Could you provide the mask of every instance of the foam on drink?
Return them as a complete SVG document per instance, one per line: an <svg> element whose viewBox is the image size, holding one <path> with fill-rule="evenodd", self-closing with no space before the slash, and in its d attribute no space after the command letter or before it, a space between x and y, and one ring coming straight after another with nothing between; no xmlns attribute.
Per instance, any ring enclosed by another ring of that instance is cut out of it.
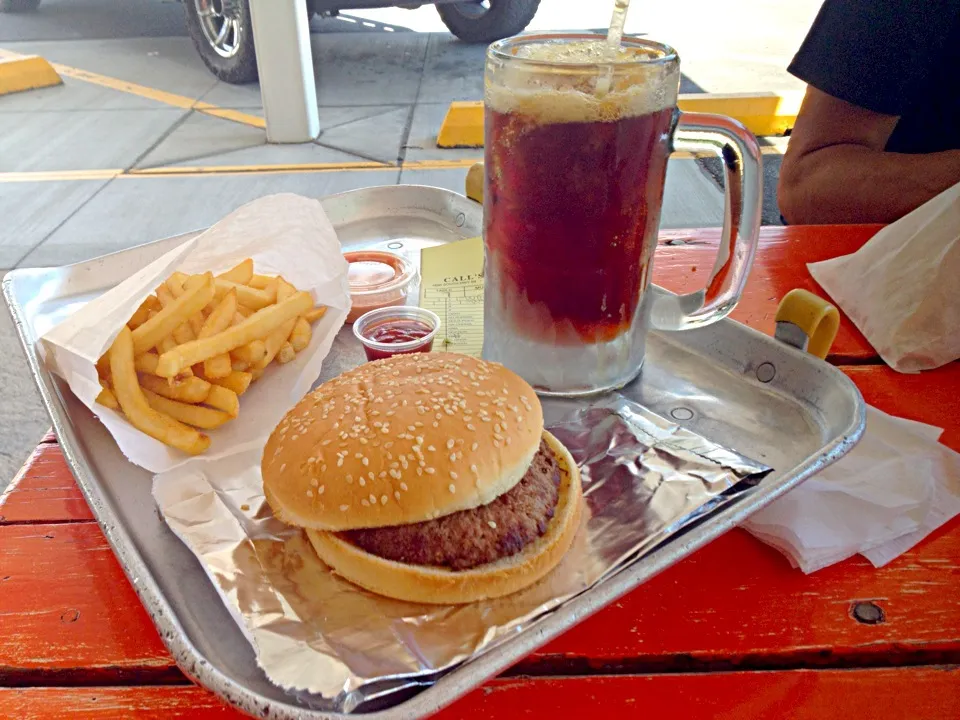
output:
<svg viewBox="0 0 960 720"><path fill-rule="evenodd" d="M676 62L656 62L664 57L652 49L628 46L612 47L602 40L569 42L546 42L523 44L518 47L515 57L535 63L556 63L560 68L546 77L539 66L513 65L500 69L501 77L486 83L485 104L502 113L519 113L541 123L615 121L624 117L650 114L676 105L679 82L679 68ZM596 85L606 77L609 85L599 94Z"/></svg>

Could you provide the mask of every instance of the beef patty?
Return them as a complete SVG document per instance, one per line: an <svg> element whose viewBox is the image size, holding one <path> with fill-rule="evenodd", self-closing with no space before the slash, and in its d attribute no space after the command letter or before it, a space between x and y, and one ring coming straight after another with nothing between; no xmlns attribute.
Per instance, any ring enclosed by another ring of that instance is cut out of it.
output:
<svg viewBox="0 0 960 720"><path fill-rule="evenodd" d="M543 535L555 511L559 495L560 471L556 456L546 442L541 441L540 447L525 475L513 488L486 505L452 514L433 520L412 524L339 532L340 537L368 552L383 558L409 564L435 566L458 570L464 570L510 556L520 551L529 543Z"/></svg>

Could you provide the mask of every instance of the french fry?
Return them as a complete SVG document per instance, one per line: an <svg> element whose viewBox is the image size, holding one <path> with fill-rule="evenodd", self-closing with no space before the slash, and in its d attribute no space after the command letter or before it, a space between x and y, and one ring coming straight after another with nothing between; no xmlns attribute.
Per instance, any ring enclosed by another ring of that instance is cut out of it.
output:
<svg viewBox="0 0 960 720"><path fill-rule="evenodd" d="M142 391L148 403L153 409L165 414L178 421L191 426L207 430L215 429L234 418L222 411L205 407L184 403L168 399L143 388Z"/></svg>
<svg viewBox="0 0 960 720"><path fill-rule="evenodd" d="M217 306L206 319L198 335L198 338L205 338L221 332L231 325L235 317L237 305L237 293L232 287L222 298Z"/></svg>
<svg viewBox="0 0 960 720"><path fill-rule="evenodd" d="M249 281L245 283L251 287L259 289L264 289L276 278L258 274L253 274Z"/></svg>
<svg viewBox="0 0 960 720"><path fill-rule="evenodd" d="M139 379L140 385L144 388L169 399L190 403L200 403L206 400L212 389L211 383L195 376L185 379L177 385L172 386L163 378L154 375L140 374Z"/></svg>
<svg viewBox="0 0 960 720"><path fill-rule="evenodd" d="M214 379L213 383L233 391L238 396L242 395L249 387L252 381L252 377L251 373L240 371L233 371L228 376L220 378Z"/></svg>
<svg viewBox="0 0 960 720"><path fill-rule="evenodd" d="M308 323L312 323L324 316L327 310L327 306L318 306L305 313L304 317Z"/></svg>
<svg viewBox="0 0 960 720"><path fill-rule="evenodd" d="M108 377L110 373L109 356L109 349L105 354L100 357L96 363L96 367L98 374L101 379Z"/></svg>
<svg viewBox="0 0 960 720"><path fill-rule="evenodd" d="M138 372L146 373L155 375L158 362L159 362L159 355L155 352L147 352L135 357L135 367Z"/></svg>
<svg viewBox="0 0 960 720"><path fill-rule="evenodd" d="M293 360L296 356L296 352L290 342L284 342L277 354L276 360L281 364L285 364Z"/></svg>
<svg viewBox="0 0 960 720"><path fill-rule="evenodd" d="M290 336L289 335L288 341L295 352L299 352L305 349L309 345L312 335L312 330L309 322L302 315L296 322Z"/></svg>
<svg viewBox="0 0 960 720"><path fill-rule="evenodd" d="M262 290L224 280L218 278L215 282L215 296L219 299L226 295L231 289L236 291L238 303L255 311L273 304L277 299L275 291L271 293L269 287Z"/></svg>
<svg viewBox="0 0 960 720"><path fill-rule="evenodd" d="M185 290L183 294L133 331L133 354L139 355L158 345L163 338L170 334L194 313L199 311L214 298L214 285L212 277L209 273L196 286Z"/></svg>
<svg viewBox="0 0 960 720"><path fill-rule="evenodd" d="M234 361L246 362L249 366L258 363L266 354L266 348L263 340L257 339L247 344L234 349L230 354Z"/></svg>
<svg viewBox="0 0 960 720"><path fill-rule="evenodd" d="M167 287L175 298L179 298L184 293L183 280L187 277L181 273L174 273L166 282ZM199 333L202 327L204 319L203 312L192 313L189 319L189 323L195 337Z"/></svg>
<svg viewBox="0 0 960 720"><path fill-rule="evenodd" d="M189 341L195 339L195 334L189 325L189 316L187 320L177 327L173 332L172 336L176 344L181 344ZM166 284L157 288L157 296L162 306L165 307L172 305L176 298Z"/></svg>
<svg viewBox="0 0 960 720"><path fill-rule="evenodd" d="M109 387L103 386L101 391L96 398L97 403L113 410L119 410L120 407L116 397Z"/></svg>
<svg viewBox="0 0 960 720"><path fill-rule="evenodd" d="M249 284L254 274L253 271L254 267L252 258L247 258L231 269L218 275L217 278L240 284Z"/></svg>
<svg viewBox="0 0 960 720"><path fill-rule="evenodd" d="M251 380L252 382L257 380L263 375L264 369L250 369Z"/></svg>
<svg viewBox="0 0 960 720"><path fill-rule="evenodd" d="M229 353L224 353L215 356L204 361L203 366L203 372L204 376L210 379L219 379L227 376L233 371L231 357Z"/></svg>
<svg viewBox="0 0 960 720"><path fill-rule="evenodd" d="M144 300L127 323L128 327L134 329L145 322L149 317L150 310L159 310L161 307L159 301L154 295L150 295Z"/></svg>
<svg viewBox="0 0 960 720"><path fill-rule="evenodd" d="M253 314L254 311L247 307L238 304L237 312L244 318L246 318Z"/></svg>
<svg viewBox="0 0 960 720"><path fill-rule="evenodd" d="M289 323L289 327L283 335L280 345L289 335L298 316L312 307L312 299L309 293L297 292L276 304L259 310L239 324L231 327L216 335L191 341L163 353L160 357L157 372L161 377L174 377L185 368L219 354L231 351L254 340L270 334Z"/></svg>
<svg viewBox="0 0 960 720"><path fill-rule="evenodd" d="M296 318L291 318L269 333L264 340L264 344L266 348L266 353L259 361L253 364L254 369L265 369L276 357L287 340L296 322Z"/></svg>
<svg viewBox="0 0 960 720"><path fill-rule="evenodd" d="M244 362L233 358L231 354L232 366L232 370L235 372L246 372L249 368L249 363Z"/></svg>
<svg viewBox="0 0 960 720"><path fill-rule="evenodd" d="M232 390L220 385L212 384L208 395L204 402L208 406L222 411L235 418L239 413L239 400L237 394Z"/></svg>
<svg viewBox="0 0 960 720"><path fill-rule="evenodd" d="M208 436L197 431L150 407L137 381L134 358L135 350L134 331L124 326L110 349L110 367L114 385L114 391L119 404L131 424L146 434L164 443L192 455L198 454L209 448L210 440ZM156 316L163 314L166 308Z"/></svg>

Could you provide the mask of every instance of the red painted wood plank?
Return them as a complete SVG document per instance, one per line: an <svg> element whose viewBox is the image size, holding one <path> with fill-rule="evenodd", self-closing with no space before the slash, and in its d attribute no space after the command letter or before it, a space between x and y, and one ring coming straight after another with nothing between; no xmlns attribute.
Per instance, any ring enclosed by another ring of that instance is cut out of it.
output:
<svg viewBox="0 0 960 720"><path fill-rule="evenodd" d="M57 437L52 428L47 431L47 432L41 440L40 443L57 443Z"/></svg>
<svg viewBox="0 0 960 720"><path fill-rule="evenodd" d="M38 670L101 669L123 670L133 668L151 671L173 667L171 659L97 525L93 523L0 525L0 674Z"/></svg>
<svg viewBox="0 0 960 720"><path fill-rule="evenodd" d="M0 704L4 716L21 720L46 720L53 718L69 717L73 720L124 720L135 717L139 720L232 720L248 716L228 706L216 696L201 688L193 686L134 686L128 687L64 688L44 688L0 689Z"/></svg>
<svg viewBox="0 0 960 720"><path fill-rule="evenodd" d="M468 695L434 717L440 720L483 718L641 718L674 717L689 720L826 720L834 718L885 720L934 720L960 717L960 672L955 667L838 671L809 671L753 672L572 678L497 680Z"/></svg>
<svg viewBox="0 0 960 720"><path fill-rule="evenodd" d="M761 244L744 295L731 317L771 336L775 328L775 314L781 298L793 288L803 288L829 299L829 295L811 278L805 264L855 252L883 226L876 225L864 226L818 226L764 227L761 232ZM719 229L703 229L688 231L671 231L660 234L661 243L656 252L653 282L675 292L690 292L703 286L712 269L719 235ZM842 317L841 325L830 356L832 363L858 362L877 357L877 353L847 317Z"/></svg>
<svg viewBox="0 0 960 720"><path fill-rule="evenodd" d="M517 678L494 680L435 715L436 720L506 718L579 718L599 716L604 718L679 717L691 720L750 718L754 720L827 720L831 718L871 718L877 720L955 720L960 714L960 671L955 667L908 668L840 671L790 671L563 678ZM135 716L144 720L221 719L245 717L200 687L129 687L0 689L0 705L12 716L24 720L69 717L73 720L110 720Z"/></svg>
<svg viewBox="0 0 960 720"><path fill-rule="evenodd" d="M55 522L94 520L93 516L68 467L59 446L55 442L39 444L17 476L0 497L0 524L24 522Z"/></svg>

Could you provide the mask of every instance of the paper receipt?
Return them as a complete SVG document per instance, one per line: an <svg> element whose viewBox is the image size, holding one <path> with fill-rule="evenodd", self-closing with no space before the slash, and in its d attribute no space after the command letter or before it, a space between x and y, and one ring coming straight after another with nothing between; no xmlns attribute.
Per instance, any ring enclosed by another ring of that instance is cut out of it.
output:
<svg viewBox="0 0 960 720"><path fill-rule="evenodd" d="M483 333L483 238L477 237L420 250L421 262L420 307L434 311L440 318L442 327L433 345L434 352L456 352L479 357L482 349Z"/></svg>

